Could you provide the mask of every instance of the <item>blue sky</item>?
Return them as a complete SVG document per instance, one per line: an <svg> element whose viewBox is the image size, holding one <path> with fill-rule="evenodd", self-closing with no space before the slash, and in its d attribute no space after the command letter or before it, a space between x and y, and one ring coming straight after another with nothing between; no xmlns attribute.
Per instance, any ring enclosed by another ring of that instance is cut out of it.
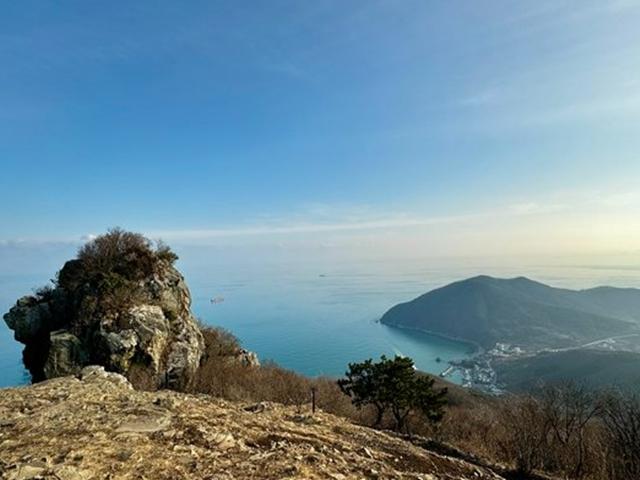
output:
<svg viewBox="0 0 640 480"><path fill-rule="evenodd" d="M640 239L640 1L328 1L59 2L26 0L3 3L0 18L0 242L12 248L19 243L76 242L116 224L176 243L288 245L431 253L442 255L493 253L637 253Z"/></svg>

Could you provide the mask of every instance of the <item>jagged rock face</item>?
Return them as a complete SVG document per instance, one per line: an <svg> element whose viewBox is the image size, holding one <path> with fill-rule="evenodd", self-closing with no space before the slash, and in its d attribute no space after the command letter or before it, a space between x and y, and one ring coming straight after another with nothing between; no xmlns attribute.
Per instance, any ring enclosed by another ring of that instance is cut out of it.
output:
<svg viewBox="0 0 640 480"><path fill-rule="evenodd" d="M50 346L48 354L43 368L45 376L48 378L73 374L77 373L81 367L89 361L89 356L86 349L80 340L74 335L65 330L59 330L49 333Z"/></svg>
<svg viewBox="0 0 640 480"><path fill-rule="evenodd" d="M257 354L253 352L243 349L239 353L236 357L236 361L237 361L242 365L246 367L259 367L260 363Z"/></svg>
<svg viewBox="0 0 640 480"><path fill-rule="evenodd" d="M202 395L195 396L171 391L149 392L135 391L122 375L106 372L101 367L87 367L76 377L65 377L23 388L0 390L0 479L69 479L84 480L105 479L138 480L208 479L231 480L250 479L331 480L371 479L388 480L505 480L493 468L421 448L389 434L354 425L344 419L319 411L312 415L310 405L291 407L269 403L250 405L229 402Z"/></svg>
<svg viewBox="0 0 640 480"><path fill-rule="evenodd" d="M71 292L59 286L41 297L29 296L19 299L16 304L4 317L7 324L14 332L16 340L25 344L24 360L35 381L78 373L87 364L103 365L107 370L123 374L137 387L152 389L163 387L186 390L194 380L204 349L203 337L190 310L191 297L183 277L173 266L166 264L163 268L137 283L136 302L108 314L98 313L91 308L93 298L88 294L79 295L82 289ZM77 260L71 260L62 268L59 279L64 279L78 269Z"/></svg>

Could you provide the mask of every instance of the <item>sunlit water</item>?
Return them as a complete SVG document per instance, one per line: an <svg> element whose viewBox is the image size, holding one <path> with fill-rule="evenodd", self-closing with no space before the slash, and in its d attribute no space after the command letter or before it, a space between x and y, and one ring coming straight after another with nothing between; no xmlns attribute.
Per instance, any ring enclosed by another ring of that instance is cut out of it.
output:
<svg viewBox="0 0 640 480"><path fill-rule="evenodd" d="M382 355L404 355L413 358L419 369L437 374L446 368L447 360L465 358L474 352L469 345L429 335L395 329L376 323L382 314L394 304L409 300L431 289L447 283L481 273L507 277L525 275L556 286L585 288L601 284L620 286L640 286L639 269L619 266L565 266L491 267L491 263L475 262L418 261L388 262L273 262L266 264L218 261L186 255L180 266L191 289L195 314L206 323L225 327L239 337L246 348L256 352L263 361L269 359L304 374L338 376L344 372L348 363ZM30 380L20 361L21 345L14 341L4 322L0 322L0 386L22 385ZM30 293L33 287L44 284L53 272L29 275L0 275L0 311L6 312L19 296ZM223 297L223 302L211 303L213 297Z"/></svg>

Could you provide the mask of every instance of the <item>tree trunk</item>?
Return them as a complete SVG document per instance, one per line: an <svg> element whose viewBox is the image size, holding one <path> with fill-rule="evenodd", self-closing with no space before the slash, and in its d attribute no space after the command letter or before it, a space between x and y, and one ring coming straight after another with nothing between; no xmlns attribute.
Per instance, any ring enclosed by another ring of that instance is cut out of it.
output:
<svg viewBox="0 0 640 480"><path fill-rule="evenodd" d="M384 414L385 410L382 406L378 405L374 405L376 409L376 419L373 426L375 427L379 427L383 419Z"/></svg>

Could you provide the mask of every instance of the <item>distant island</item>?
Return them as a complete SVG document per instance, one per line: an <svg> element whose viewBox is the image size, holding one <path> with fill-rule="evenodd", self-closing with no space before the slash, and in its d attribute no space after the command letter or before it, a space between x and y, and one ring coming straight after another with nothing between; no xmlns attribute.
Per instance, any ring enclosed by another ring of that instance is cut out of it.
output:
<svg viewBox="0 0 640 480"><path fill-rule="evenodd" d="M392 326L420 330L472 342L485 349L492 348L498 343L517 345L526 350L533 351L545 348L559 348L574 347L614 337L640 333L640 289L603 287L577 291L552 287L526 278L501 279L488 276L477 276L433 290L409 302L394 306L382 316L381 323Z"/></svg>
<svg viewBox="0 0 640 480"><path fill-rule="evenodd" d="M578 378L594 385L604 385L609 378L613 384L630 385L638 380L640 367L640 289L630 288L598 287L582 290L556 288L522 277L503 279L483 275L456 282L431 291L411 301L394 306L383 315L380 322L389 326L417 330L476 344L480 350L476 358L452 363L463 372L465 385L496 392L502 389L519 390L529 388L537 381L554 381ZM580 368L580 364L593 365L591 369Z"/></svg>

